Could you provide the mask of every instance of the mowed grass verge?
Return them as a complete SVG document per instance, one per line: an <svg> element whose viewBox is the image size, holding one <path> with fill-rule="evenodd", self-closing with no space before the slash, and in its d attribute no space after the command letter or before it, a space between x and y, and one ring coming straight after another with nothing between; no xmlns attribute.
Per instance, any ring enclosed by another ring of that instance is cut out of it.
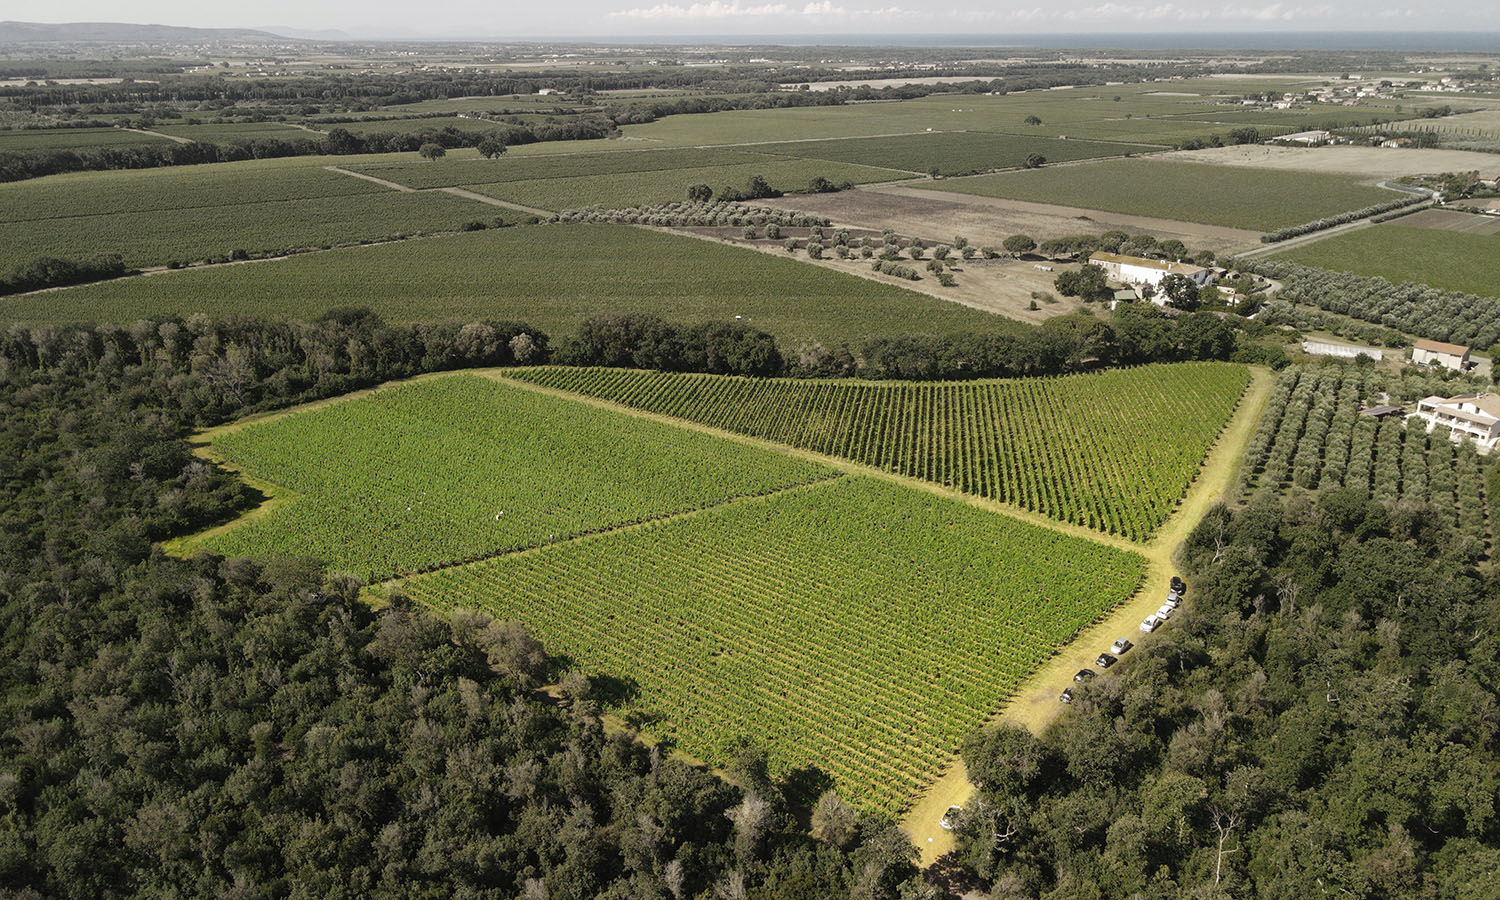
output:
<svg viewBox="0 0 1500 900"><path fill-rule="evenodd" d="M283 554L313 557L374 580L718 504L734 497L766 493L835 475L829 468L730 440L576 403L477 375L452 375L390 387L364 396L211 434L211 452L252 476L290 492L272 511L187 543L231 556Z"/></svg>
<svg viewBox="0 0 1500 900"><path fill-rule="evenodd" d="M1287 171L1266 171L1245 167L1218 166L1154 159L1129 159L963 178L918 185L922 189L1036 202L1213 225L1268 231L1395 199L1398 194L1361 182L1356 176Z"/></svg>
<svg viewBox="0 0 1500 900"><path fill-rule="evenodd" d="M528 226L451 235L382 246L344 249L266 262L181 271L0 300L0 317L13 322L128 322L152 316L235 313L294 319L309 319L337 306L366 306L394 322L502 319L525 321L556 335L569 333L590 316L635 311L654 314L675 322L738 321L773 333L789 352L809 341L859 343L875 335L995 333L1026 329L1021 323L897 287L754 251L628 226L581 225L575 226Z"/></svg>
<svg viewBox="0 0 1500 900"><path fill-rule="evenodd" d="M710 764L725 764L743 741L766 748L773 775L815 784L825 774L857 808L893 815L936 775L964 738L1000 705L1022 679L1084 627L1130 595L1142 578L1144 560L1139 555L1022 522L899 485L855 475L636 529L591 537L406 579L400 586L413 600L436 609L476 608L525 624L553 654L565 654L586 671L624 684L629 720Z"/></svg>
<svg viewBox="0 0 1500 900"><path fill-rule="evenodd" d="M1058 520L1143 542L1166 520L1197 474L1209 447L1227 422L1250 380L1247 367L1220 362L1150 366L1060 378L916 384L730 378L627 370L552 367L509 371L509 376L823 453L1007 503Z"/></svg>
<svg viewBox="0 0 1500 900"><path fill-rule="evenodd" d="M0 223L0 272L43 255L85 260L104 253L119 253L128 267L145 267L223 257L238 249L257 255L372 241L430 231L455 231L466 222L478 219L493 221L504 210L446 193L403 193L389 191L303 200L288 200Z"/></svg>
<svg viewBox="0 0 1500 900"><path fill-rule="evenodd" d="M1394 283L1411 282L1489 297L1500 296L1500 235L1466 233L1388 223L1347 232L1305 244L1276 255L1278 259L1318 268L1382 277Z"/></svg>

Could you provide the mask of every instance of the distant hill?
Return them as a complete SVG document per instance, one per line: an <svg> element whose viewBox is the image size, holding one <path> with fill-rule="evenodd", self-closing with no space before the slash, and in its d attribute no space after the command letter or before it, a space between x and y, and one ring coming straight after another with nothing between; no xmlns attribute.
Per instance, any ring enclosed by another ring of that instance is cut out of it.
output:
<svg viewBox="0 0 1500 900"><path fill-rule="evenodd" d="M0 43L100 42L139 43L180 42L193 43L221 41L281 41L289 39L268 31L240 28L200 28L144 24L110 23L72 23L52 24L9 21L0 21Z"/></svg>

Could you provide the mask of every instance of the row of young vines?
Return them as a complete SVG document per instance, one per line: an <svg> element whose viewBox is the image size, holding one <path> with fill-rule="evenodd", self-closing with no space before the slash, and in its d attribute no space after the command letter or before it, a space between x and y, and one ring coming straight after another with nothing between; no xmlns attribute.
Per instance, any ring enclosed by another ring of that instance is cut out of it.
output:
<svg viewBox="0 0 1500 900"><path fill-rule="evenodd" d="M1166 519L1193 480L1210 445L1222 429L1250 381L1245 366L1220 363L1186 363L1051 378L957 383L881 383L820 380L726 378L719 376L625 370L551 367L506 372L512 377L835 456L1008 503L1063 521L1143 542Z"/></svg>

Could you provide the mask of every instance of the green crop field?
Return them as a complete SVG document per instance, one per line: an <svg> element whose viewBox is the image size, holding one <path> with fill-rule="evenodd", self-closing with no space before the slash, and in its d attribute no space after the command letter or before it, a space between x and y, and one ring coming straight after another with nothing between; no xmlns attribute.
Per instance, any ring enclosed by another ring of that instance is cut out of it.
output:
<svg viewBox="0 0 1500 900"><path fill-rule="evenodd" d="M968 733L986 719L1025 676L1088 624L1128 596L1140 581L1144 560L1137 555L873 479L846 477L764 498L713 508L701 514L407 578L401 586L415 601L441 609L477 606L500 618L520 620L553 653L566 653L588 671L624 680L634 689L631 719L713 765L727 762L738 742L748 740L767 749L775 777L812 767L833 777L841 794L862 809L892 814L935 776Z"/></svg>
<svg viewBox="0 0 1500 900"><path fill-rule="evenodd" d="M774 189L789 192L805 191L815 177L821 176L833 182L875 183L911 177L908 173L821 160L793 160L768 157L758 162L736 165L613 174L467 185L468 189L499 199L534 207L557 211L598 205L616 208L687 200L687 188L696 184L707 184L718 197L725 188L743 189L752 177L761 174Z"/></svg>
<svg viewBox="0 0 1500 900"><path fill-rule="evenodd" d="M215 552L237 555L280 553L314 557L367 578L380 579L718 504L734 497L762 494L834 475L828 468L728 440L590 407L481 376L452 375L384 389L369 395L228 430L212 438L212 451L254 477L272 483L290 495L271 513L213 532L198 542Z"/></svg>
<svg viewBox="0 0 1500 900"><path fill-rule="evenodd" d="M1314 267L1382 277L1396 283L1412 282L1489 297L1500 295L1500 236L1404 226L1394 222L1342 233L1301 245L1277 255L1277 259Z"/></svg>
<svg viewBox="0 0 1500 900"><path fill-rule="evenodd" d="M1359 177L1305 172L1259 170L1246 167L1218 166L1151 159L1106 160L1073 166L954 179L920 185L922 189L1046 203L1223 226L1268 231L1395 199L1396 193L1359 182Z"/></svg>
<svg viewBox="0 0 1500 900"><path fill-rule="evenodd" d="M859 343L876 335L1014 332L1027 327L1017 322L901 288L746 249L625 226L520 226L381 246L345 249L269 262L167 273L0 300L0 319L46 322L131 321L152 316L243 313L249 309L266 316L305 320L334 307L361 305L397 322L496 319L524 320L555 335L571 332L588 316L633 311L652 313L676 322L737 321L772 332L789 352L808 341ZM475 210L492 215L500 210L473 203Z"/></svg>
<svg viewBox="0 0 1500 900"><path fill-rule="evenodd" d="M389 188L313 166L250 167L239 164L171 167L154 169L75 173L0 184L0 222L18 222L43 219L84 217L115 213L170 212L206 207L332 197L357 194L387 193ZM170 225L170 216L160 216L161 225Z"/></svg>
<svg viewBox="0 0 1500 900"><path fill-rule="evenodd" d="M335 124L315 123L308 126L326 133L336 128L342 128L356 135L365 135L377 133L411 134L425 131L439 131L451 127L463 132L486 133L504 128L503 124L477 119L453 116L449 117L427 117L392 119L373 119Z"/></svg>
<svg viewBox="0 0 1500 900"><path fill-rule="evenodd" d="M1029 155L1039 153L1053 162L1136 153L1157 148L1139 145L1060 140L1054 138L972 132L934 132L894 137L828 141L803 141L757 146L756 150L788 156L823 159L925 173L933 169L945 174L964 173L1022 166Z"/></svg>
<svg viewBox="0 0 1500 900"><path fill-rule="evenodd" d="M120 253L127 266L140 267L210 259L242 249L252 254L272 254L284 251L370 241L425 231L452 231L475 219L493 220L502 210L445 193L401 193L388 191L383 193L148 212L111 214L0 223L0 272L43 255L82 259L105 253ZM152 278L135 288L149 294L164 284Z"/></svg>
<svg viewBox="0 0 1500 900"><path fill-rule="evenodd" d="M253 140L263 138L301 139L319 140L322 136L291 124L276 122L241 122L237 123L162 125L153 126L151 130L176 137L182 137L197 141L218 142L228 142L236 140Z"/></svg>
<svg viewBox="0 0 1500 900"><path fill-rule="evenodd" d="M48 129L0 130L0 152L15 151L135 146L167 143L168 139L159 136L112 128L55 128Z"/></svg>
<svg viewBox="0 0 1500 900"><path fill-rule="evenodd" d="M1218 362L1153 366L1053 379L934 384L880 384L779 379L756 380L622 370L553 368L517 370L512 377L825 453L998 500L1063 521L1143 541L1166 519L1195 476L1209 447L1227 421L1249 381L1247 368Z"/></svg>
<svg viewBox="0 0 1500 900"><path fill-rule="evenodd" d="M766 161L768 157L755 153L731 150L667 149L520 157L509 154L495 160L473 159L426 161L404 161L393 164L344 167L415 188L427 188L560 178L723 166Z"/></svg>

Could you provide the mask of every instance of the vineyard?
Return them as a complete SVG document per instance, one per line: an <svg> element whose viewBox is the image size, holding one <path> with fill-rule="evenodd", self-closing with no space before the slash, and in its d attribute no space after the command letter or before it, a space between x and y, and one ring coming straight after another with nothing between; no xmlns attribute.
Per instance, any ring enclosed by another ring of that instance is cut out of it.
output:
<svg viewBox="0 0 1500 900"><path fill-rule="evenodd" d="M1295 489L1354 488L1380 501L1431 504L1434 513L1456 527L1482 551L1488 532L1481 461L1472 443L1454 444L1448 428L1439 425L1429 436L1423 421L1392 416L1380 420L1358 414L1361 407L1389 403L1414 408L1415 400L1430 395L1448 396L1465 391L1467 385L1421 375L1396 375L1366 367L1330 365L1290 368L1281 374L1267 403L1266 412L1246 450L1243 474L1245 491L1279 491Z"/></svg>
<svg viewBox="0 0 1500 900"><path fill-rule="evenodd" d="M365 577L377 579L713 505L738 496L762 494L832 475L823 467L727 440L591 408L483 377L455 375L382 390L368 396L225 431L212 437L212 449L223 459L293 495L271 513L208 535L203 542L213 551L230 555L282 553L315 557Z"/></svg>
<svg viewBox="0 0 1500 900"><path fill-rule="evenodd" d="M624 679L633 690L631 719L698 758L723 765L741 740L767 748L776 777L814 765L833 777L841 795L863 809L891 814L932 778L968 733L997 708L1017 683L1072 636L1130 594L1142 577L1142 557L871 478L847 477L770 497L715 508L698 515L451 568L405 580L402 587L413 600L439 609L476 606L526 624L552 653L567 653L589 671Z"/></svg>
<svg viewBox="0 0 1500 900"><path fill-rule="evenodd" d="M621 370L550 368L515 371L513 377L823 453L1015 505L1063 521L1143 542L1166 519L1193 479L1208 448L1227 421L1249 381L1249 370L1239 365L1193 362L1047 379L934 384L896 384L789 380L758 380Z"/></svg>

